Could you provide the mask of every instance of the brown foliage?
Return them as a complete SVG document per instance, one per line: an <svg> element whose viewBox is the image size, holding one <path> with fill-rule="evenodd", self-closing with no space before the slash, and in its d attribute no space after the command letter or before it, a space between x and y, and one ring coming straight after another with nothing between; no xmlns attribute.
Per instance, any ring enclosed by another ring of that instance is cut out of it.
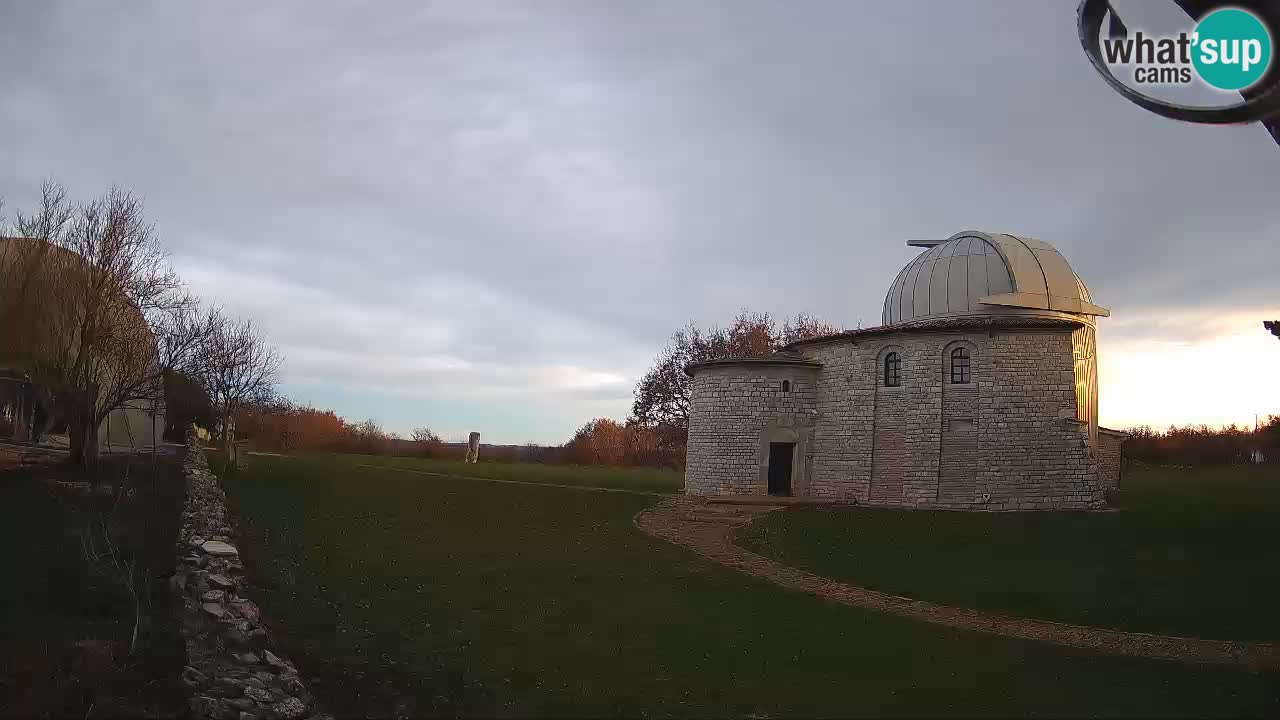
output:
<svg viewBox="0 0 1280 720"><path fill-rule="evenodd" d="M769 313L756 313L743 309L727 329L715 328L704 331L692 322L675 332L650 369L637 385L629 425L634 424L647 429L657 447L655 453L662 458L679 457L682 463L687 438L690 379L684 370L688 364L733 357L756 357L775 352L792 342L841 332L840 328L804 314L785 320L780 330Z"/></svg>
<svg viewBox="0 0 1280 720"><path fill-rule="evenodd" d="M574 462L581 464L595 464L622 465L626 454L626 441L624 437L624 426L608 418L596 418L586 423L576 431L574 436L567 445Z"/></svg>
<svg viewBox="0 0 1280 720"><path fill-rule="evenodd" d="M260 450L288 452L298 450L311 451L336 450L348 442L351 434L347 424L331 410L320 410L307 406L296 406L286 402L247 405L237 409L234 416L237 433L248 439L253 447Z"/></svg>
<svg viewBox="0 0 1280 720"><path fill-rule="evenodd" d="M320 410L306 405L295 405L285 400L274 400L270 402L246 404L234 413L234 423L237 435L247 440L255 450L282 452L329 452L380 455L391 454L440 456L439 450L427 455L419 446L422 443L403 440L386 431L374 421L350 422L330 410ZM434 449L443 446L438 437L434 437ZM420 427L415 436L425 429Z"/></svg>
<svg viewBox="0 0 1280 720"><path fill-rule="evenodd" d="M635 423L622 424L607 418L596 418L586 423L577 430L572 438L563 448L563 461L586 465L642 466L678 466L683 460L683 455L677 456L663 448L655 431Z"/></svg>
<svg viewBox="0 0 1280 720"><path fill-rule="evenodd" d="M442 439L428 427L423 426L413 429L411 436L413 441L417 447L418 454L424 457L439 457L442 455L443 443Z"/></svg>

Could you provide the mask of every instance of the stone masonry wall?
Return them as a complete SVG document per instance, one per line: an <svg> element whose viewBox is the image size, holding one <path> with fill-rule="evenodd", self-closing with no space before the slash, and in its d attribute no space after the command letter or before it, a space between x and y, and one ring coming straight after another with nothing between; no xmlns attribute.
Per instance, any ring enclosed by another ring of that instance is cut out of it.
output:
<svg viewBox="0 0 1280 720"><path fill-rule="evenodd" d="M989 362L977 362L989 359L989 344L979 349L980 343L967 339L950 343L942 349L943 371L943 397L937 491L934 501L941 506L973 503L977 472L983 461L978 442L979 422L979 384L989 378ZM971 371L978 371L970 384L950 383L950 353L961 346L970 352Z"/></svg>
<svg viewBox="0 0 1280 720"><path fill-rule="evenodd" d="M806 358L823 363L800 397L812 403L806 495L849 502L953 509L1007 510L1099 507L1103 502L1098 459L1088 445L1088 427L1076 422L1074 363L1070 332L1022 330L1006 332L951 333L907 331L800 347ZM787 412L753 390L756 371L742 365L705 367L696 373L691 408L687 491L697 494L764 494L760 477L760 428L770 417ZM972 384L950 384L950 352L961 344L971 352ZM895 389L882 386L882 359L889 350L900 352L902 384Z"/></svg>
<svg viewBox="0 0 1280 720"><path fill-rule="evenodd" d="M1128 434L1105 428L1100 428L1099 435L1099 447L1097 455L1101 482L1105 490L1111 490L1118 489L1120 485L1123 458L1122 445Z"/></svg>
<svg viewBox="0 0 1280 720"><path fill-rule="evenodd" d="M685 492L693 495L763 494L767 492L761 469L767 458L769 428L778 426L811 427L817 394L814 369L804 366L774 366L744 364L706 367L696 372L692 384ZM790 382L790 392L782 392L783 380Z"/></svg>
<svg viewBox="0 0 1280 720"><path fill-rule="evenodd" d="M867 502L873 454L872 445L876 399L875 394L879 371L873 358L869 363L863 360L861 347L842 342L810 346L805 352L806 357L824 364L816 379L818 391L816 424L813 431L812 451L814 458L809 481L809 494L815 497L847 502Z"/></svg>
<svg viewBox="0 0 1280 720"><path fill-rule="evenodd" d="M953 333L899 332L846 342L805 347L804 355L823 364L818 381L820 392L814 447L815 460L811 485L814 496L868 504L951 506L956 490L955 476L972 464L976 437L976 402L980 386L989 381L990 365L983 362L990 339L986 333L957 334ZM973 385L949 386L949 350L959 343L971 349ZM898 352L901 364L901 386L890 388L883 385L883 359L888 352ZM971 430L951 421L973 420ZM940 498L940 485L951 489Z"/></svg>
<svg viewBox="0 0 1280 720"><path fill-rule="evenodd" d="M330 718L316 711L315 703L293 665L274 651L267 630L262 624L258 607L245 596L243 566L232 542L230 522L223 493L214 474L209 470L204 453L190 437L184 465L188 493L178 547L178 566L171 583L182 599L181 623L188 659L181 678L191 693L186 717L213 720L298 720L302 718Z"/></svg>
<svg viewBox="0 0 1280 720"><path fill-rule="evenodd" d="M979 451L984 459L977 475L976 492L981 494L978 500L994 509L1012 510L1100 507L1103 500L1096 459L1088 444L1088 425L1077 422L1074 358L1070 334L1050 332L997 334L992 340L992 383L980 391Z"/></svg>

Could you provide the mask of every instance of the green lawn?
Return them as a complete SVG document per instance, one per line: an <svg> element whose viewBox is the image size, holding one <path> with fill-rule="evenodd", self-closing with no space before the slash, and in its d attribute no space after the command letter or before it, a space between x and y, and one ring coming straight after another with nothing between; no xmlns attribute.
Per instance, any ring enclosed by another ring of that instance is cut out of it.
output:
<svg viewBox="0 0 1280 720"><path fill-rule="evenodd" d="M646 537L631 524L634 513L658 500L654 497L419 475L331 460L260 457L228 483L247 564L266 617L321 699L339 716L417 714L597 716L1068 715L1274 715L1280 711L1280 677L1243 671L1103 656L919 624L790 592L720 567L683 549ZM553 483L555 468L504 467L517 478L521 470ZM570 483L583 470L570 470L563 479Z"/></svg>
<svg viewBox="0 0 1280 720"><path fill-rule="evenodd" d="M123 499L114 514L112 497L49 487L43 480L83 481L87 477L76 468L61 465L0 472L0 523L6 541L0 556L0 617L0 718L173 716L183 701L178 676L184 662L184 649L174 621L167 577L172 571L184 490L175 461L153 468L148 461L135 465L128 474L135 493ZM134 609L127 593L101 566L85 561L82 538L106 518L123 558L135 560L150 584L145 599L140 650L131 656L126 651L133 626ZM118 483L127 466L113 459L100 468L104 483Z"/></svg>
<svg viewBox="0 0 1280 720"><path fill-rule="evenodd" d="M1217 469L1149 470L1129 473L1116 499L1121 513L973 513L905 511L885 509L801 509L773 514L739 533L739 542L747 548L814 573L889 592L948 604L1041 618L1147 632L1225 639L1280 641L1280 471L1256 466Z"/></svg>
<svg viewBox="0 0 1280 720"><path fill-rule="evenodd" d="M515 481L625 489L666 494L678 493L683 488L683 472L667 469L594 466L529 464L482 462L471 464L455 461L399 457L356 455L323 455L327 461L349 467L358 468L364 465L393 467L425 473Z"/></svg>

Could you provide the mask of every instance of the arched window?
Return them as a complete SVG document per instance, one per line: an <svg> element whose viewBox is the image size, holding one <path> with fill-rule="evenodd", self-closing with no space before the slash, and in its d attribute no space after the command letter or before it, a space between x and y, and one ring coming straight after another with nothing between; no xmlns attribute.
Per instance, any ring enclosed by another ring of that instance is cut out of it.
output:
<svg viewBox="0 0 1280 720"><path fill-rule="evenodd" d="M781 384L781 392L787 393L791 391L791 385L789 380L783 380Z"/></svg>
<svg viewBox="0 0 1280 720"><path fill-rule="evenodd" d="M884 386L889 387L898 387L901 383L901 368L900 357L897 352L890 352L885 356L884 363Z"/></svg>
<svg viewBox="0 0 1280 720"><path fill-rule="evenodd" d="M958 347L951 351L951 384L969 384L971 381L971 359L969 351L963 347Z"/></svg>

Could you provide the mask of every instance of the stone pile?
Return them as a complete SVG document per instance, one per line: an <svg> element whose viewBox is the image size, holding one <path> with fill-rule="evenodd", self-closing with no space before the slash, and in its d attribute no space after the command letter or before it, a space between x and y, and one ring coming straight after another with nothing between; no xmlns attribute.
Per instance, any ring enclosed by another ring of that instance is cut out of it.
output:
<svg viewBox="0 0 1280 720"><path fill-rule="evenodd" d="M323 718L294 666L275 652L257 606L244 595L243 567L233 541L224 495L198 443L189 438L184 465L187 493L179 542L179 562L171 583L182 599L181 624L189 663L182 672L183 683L191 690L187 717L214 720L294 720Z"/></svg>

